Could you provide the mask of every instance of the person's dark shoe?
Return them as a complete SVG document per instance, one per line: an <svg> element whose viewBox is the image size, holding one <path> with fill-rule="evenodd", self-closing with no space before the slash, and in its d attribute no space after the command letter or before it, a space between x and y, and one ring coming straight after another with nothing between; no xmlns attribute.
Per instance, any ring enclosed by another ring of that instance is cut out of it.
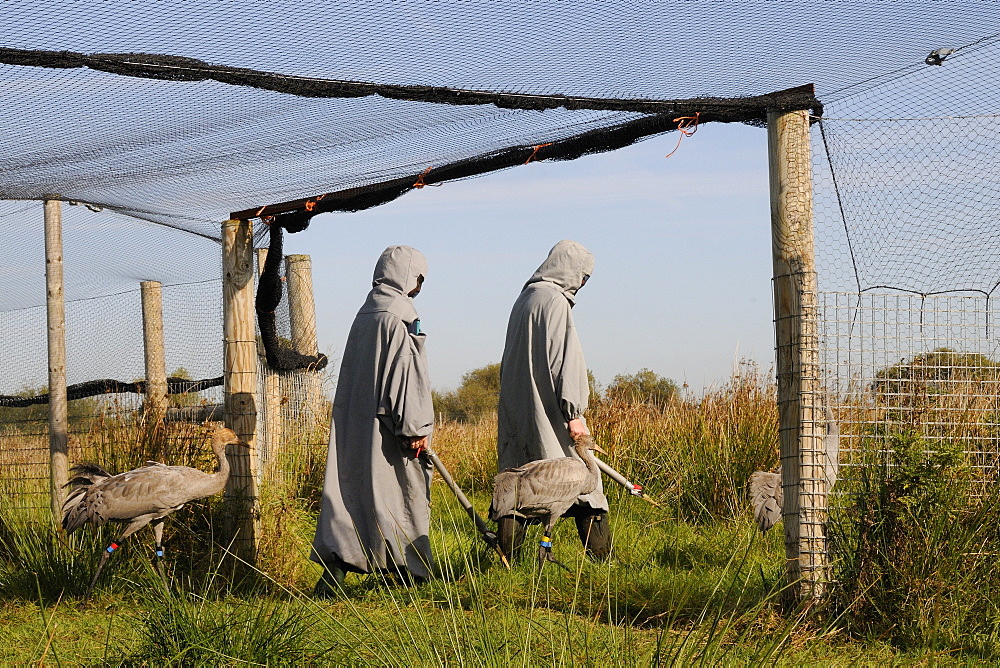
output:
<svg viewBox="0 0 1000 668"><path fill-rule="evenodd" d="M609 520L606 513L597 514L574 518L581 541L585 547L587 556L596 561L606 561L610 556L612 548L612 538Z"/></svg>
<svg viewBox="0 0 1000 668"><path fill-rule="evenodd" d="M313 597L326 599L337 597L341 591L344 583L345 576L345 572L342 568L335 566L326 566L315 586L313 592Z"/></svg>

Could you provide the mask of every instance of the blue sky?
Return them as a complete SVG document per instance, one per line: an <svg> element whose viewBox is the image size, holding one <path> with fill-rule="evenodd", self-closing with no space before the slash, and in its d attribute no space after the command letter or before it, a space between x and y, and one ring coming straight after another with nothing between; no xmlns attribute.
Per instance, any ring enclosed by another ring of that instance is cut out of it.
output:
<svg viewBox="0 0 1000 668"><path fill-rule="evenodd" d="M316 217L307 231L286 237L286 253L312 254L320 346L337 360L353 317L368 291L375 261L386 245L407 244L422 250L430 262L427 283L417 302L428 341L433 386L453 389L465 371L500 360L508 312L520 289L554 243L567 237L585 244L597 257L594 276L579 296L575 316L589 366L604 385L617 374L646 367L698 390L727 379L735 360L748 357L769 368L773 357L770 274L771 264L765 131L745 125L703 125L671 158L664 158L678 142L675 134L651 139L629 148L565 163L537 163L478 178L415 191L388 205L355 214L328 214Z"/></svg>

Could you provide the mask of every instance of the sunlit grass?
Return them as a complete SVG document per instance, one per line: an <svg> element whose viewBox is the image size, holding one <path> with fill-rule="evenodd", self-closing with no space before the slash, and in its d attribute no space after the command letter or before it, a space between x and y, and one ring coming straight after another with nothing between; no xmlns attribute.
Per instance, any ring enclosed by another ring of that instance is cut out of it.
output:
<svg viewBox="0 0 1000 668"><path fill-rule="evenodd" d="M659 406L599 402L588 417L596 439L609 452L608 461L648 490L663 506L656 508L608 487L615 547L608 563L586 560L572 521L558 525L553 550L569 573L549 563L540 573L531 552L508 572L481 540L447 488L437 479L433 485L431 538L437 578L409 589L378 577L349 574L340 597L316 601L310 594L320 570L309 559L323 452L289 452L280 463L282 474L261 489L258 570L236 584L226 568L226 547L215 529L225 508L220 498L196 502L167 520L167 588L153 572L151 534L142 530L115 554L90 601L82 598L101 550L116 530L87 527L67 541L54 530L45 510L15 514L0 506L0 662L19 664L230 665L636 665L885 664L944 663L995 658L992 631L982 626L979 639L959 639L961 614L951 615L946 631L931 642L917 635L894 637L895 613L859 607L857 613L882 614L889 623L868 634L850 604L829 610L787 611L778 606L783 580L784 549L781 528L760 536L750 520L745 487L750 471L777 465L777 416L771 383L751 368L700 397L682 396ZM495 417L470 424L446 423L437 428L433 445L483 515L495 472ZM88 436L88 457L100 461L106 448L116 448L112 468L128 468L142 462L151 447L166 462L208 466L203 436L192 433L172 444L119 426L107 433ZM994 548L984 548L986 532L948 557L954 574L967 564L986 569ZM962 610L958 580L941 581L938 613ZM980 609L998 596L986 590L975 599ZM540 527L529 527L527 548L539 538ZM963 514L982 525L998 518Z"/></svg>

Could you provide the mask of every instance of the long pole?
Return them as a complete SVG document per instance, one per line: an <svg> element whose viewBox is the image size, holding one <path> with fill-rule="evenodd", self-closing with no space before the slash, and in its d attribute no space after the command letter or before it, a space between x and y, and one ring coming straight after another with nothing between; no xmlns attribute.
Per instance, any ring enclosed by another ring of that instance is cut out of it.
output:
<svg viewBox="0 0 1000 668"><path fill-rule="evenodd" d="M68 479L68 408L66 378L65 313L61 204L60 200L44 200L44 230L46 277L49 412L50 498L53 517L58 521L65 496L64 486Z"/></svg>
<svg viewBox="0 0 1000 668"><path fill-rule="evenodd" d="M823 478L823 423L819 374L817 323L817 289L814 256L811 161L808 112L771 109L768 113L768 146L770 185L773 275L780 447L787 574L792 599L820 598L829 575L825 536L826 499Z"/></svg>
<svg viewBox="0 0 1000 668"><path fill-rule="evenodd" d="M644 493L642 486L630 481L615 469L595 455L595 459L600 470L611 479L623 487L630 494L640 498L655 506L660 507L660 504L655 501Z"/></svg>
<svg viewBox="0 0 1000 668"><path fill-rule="evenodd" d="M143 324L144 354L146 385L146 416L151 426L159 426L165 417L167 405L167 384L162 307L162 287L159 281L144 281L140 283Z"/></svg>
<svg viewBox="0 0 1000 668"><path fill-rule="evenodd" d="M227 455L231 468L225 492L230 508L227 540L231 542L237 556L251 564L255 563L257 528L256 452L255 435L256 430L257 356L254 299L254 268L252 226L248 220L227 220L222 225L223 272L224 413L226 425L249 447L230 446Z"/></svg>
<svg viewBox="0 0 1000 668"><path fill-rule="evenodd" d="M498 553L504 565L509 569L510 565L506 556L500 548L496 535L475 511L471 503L458 485L454 481L444 464L430 447L425 447L426 454L446 484L451 490L474 523L483 540Z"/></svg>

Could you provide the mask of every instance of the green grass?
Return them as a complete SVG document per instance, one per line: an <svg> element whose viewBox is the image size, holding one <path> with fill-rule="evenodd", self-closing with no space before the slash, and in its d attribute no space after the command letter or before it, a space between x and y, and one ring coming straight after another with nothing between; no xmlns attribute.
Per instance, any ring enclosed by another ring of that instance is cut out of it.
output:
<svg viewBox="0 0 1000 668"><path fill-rule="evenodd" d="M307 557L316 519L316 497L323 452L308 450L280 481L262 487L258 570L239 582L234 580L216 529L225 510L220 498L198 502L173 515L166 524L168 588L151 569L151 532L142 530L115 553L91 600L82 599L99 555L116 529L87 527L66 541L43 516L12 515L0 506L0 663L45 665L613 665L971 665L1000 659L1000 595L995 566L1000 507L972 481L962 457L929 456L918 442L894 466L868 467L837 508L840 585L831 590L830 606L802 611L781 610L784 552L781 528L760 536L750 520L745 491L749 471L776 465L777 431L773 387L750 372L699 398L680 398L662 407L601 402L589 417L596 438L610 453L608 460L664 504L657 509L614 488L609 490L615 549L609 563L586 561L571 521L556 526L553 550L570 572L549 564L539 573L530 549L541 528L530 527L527 558L508 572L476 536L466 516L440 480L433 485L431 538L438 578L413 588L401 588L378 577L349 575L339 598L320 602L309 595L320 571ZM447 423L437 429L434 446L481 512L485 511L495 463L495 418L469 424ZM146 448L141 435L124 433L119 440L102 434L93 441L129 444L116 453L119 470L142 461ZM195 433L173 454L169 442L156 442L162 460L198 464L205 446Z"/></svg>
<svg viewBox="0 0 1000 668"><path fill-rule="evenodd" d="M919 659L878 642L846 643L835 632L795 614L780 616L775 602L780 584L781 536L776 531L759 537L748 518L693 524L675 519L673 513L612 492L612 520L615 536L614 559L601 565L584 559L572 522L561 523L554 534L556 555L572 570L571 574L549 563L540 575L531 557L507 571L476 537L467 518L441 483L434 487L432 540L440 578L413 588L395 587L374 576L349 575L340 599L317 602L308 595L318 572L302 552L287 555L298 562L301 581L290 587L262 575L257 589L236 595L210 570L199 577L179 577L166 590L142 555L123 558L89 602L80 598L89 575L67 577L61 595L52 589L60 573L49 576L49 591L28 598L16 564L7 561L0 582L5 601L0 609L0 662L75 665L319 665L342 664L429 665L647 665L794 664L840 660L907 663ZM473 501L483 508L487 498L478 494ZM529 539L536 540L539 527L530 528Z"/></svg>

